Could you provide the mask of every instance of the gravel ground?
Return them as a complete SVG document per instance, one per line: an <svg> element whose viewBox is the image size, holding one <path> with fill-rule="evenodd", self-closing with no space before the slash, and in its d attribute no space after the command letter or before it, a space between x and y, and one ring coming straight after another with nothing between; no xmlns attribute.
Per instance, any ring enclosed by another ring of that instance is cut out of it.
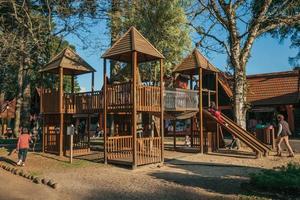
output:
<svg viewBox="0 0 300 200"><path fill-rule="evenodd" d="M70 165L67 158L54 156L49 154L33 153L29 153L28 161L23 169L42 177L50 178L58 182L59 188L55 190L43 185L38 185L0 169L0 182L8 184L0 184L0 199L70 199L74 200L87 199L157 199L237 199L241 198L240 193L244 193L240 188L240 184L247 181L249 173L280 166L292 161L300 163L300 154L293 158L270 156L266 158L256 159L245 157L238 155L227 155L222 152L217 154L205 155L190 153L183 153L171 151L165 151L166 161L163 167L151 166L143 167L133 171L122 167L102 164L101 154L95 152L88 156L79 157L74 160L74 164ZM16 155L6 156L7 152L3 150L0 153L2 156L1 162L6 164L11 163L16 160Z"/></svg>

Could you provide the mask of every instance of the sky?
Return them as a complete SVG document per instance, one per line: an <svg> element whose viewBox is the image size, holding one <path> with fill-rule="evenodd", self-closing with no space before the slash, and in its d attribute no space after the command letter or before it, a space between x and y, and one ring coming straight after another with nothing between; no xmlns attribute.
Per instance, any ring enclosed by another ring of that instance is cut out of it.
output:
<svg viewBox="0 0 300 200"><path fill-rule="evenodd" d="M297 54L298 49L290 49L290 40L288 39L282 42L277 39L272 38L268 36L265 36L256 40L252 49L250 58L247 65L247 74L251 74L266 73L283 71L292 70L292 66L288 63L288 58ZM102 86L103 68L103 59L101 59L101 55L105 52L105 49L109 48L109 37L107 33L107 28L104 22L103 23L90 27L91 32L89 38L94 41L94 46L86 48L82 48L82 44L77 38L70 35L66 37L67 41L71 44L75 45L77 53L84 59L92 66L96 69L95 78L95 89L99 91ZM221 70L225 71L227 64L227 56L222 54L210 53L209 56L209 60L217 67ZM90 91L91 87L91 74L84 75L78 76L78 81L82 91ZM144 36L147 38L147 35Z"/></svg>

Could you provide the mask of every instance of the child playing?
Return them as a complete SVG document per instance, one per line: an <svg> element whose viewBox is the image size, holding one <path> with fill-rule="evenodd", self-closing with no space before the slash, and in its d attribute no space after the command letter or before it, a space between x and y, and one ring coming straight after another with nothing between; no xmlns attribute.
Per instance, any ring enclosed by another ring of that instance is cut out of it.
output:
<svg viewBox="0 0 300 200"><path fill-rule="evenodd" d="M214 117L216 117L218 122L224 124L226 126L228 126L228 124L224 122L224 120L221 115L221 112L217 110L215 103L216 102L211 102L211 104L208 110Z"/></svg>
<svg viewBox="0 0 300 200"><path fill-rule="evenodd" d="M31 140L31 138L29 134L29 132L27 128L23 128L22 131L21 135L19 137L17 146L18 156L19 161L17 163L18 166L25 166L25 162L27 154L29 148L29 144Z"/></svg>
<svg viewBox="0 0 300 200"><path fill-rule="evenodd" d="M191 139L187 134L185 137L185 146L190 147L191 147Z"/></svg>

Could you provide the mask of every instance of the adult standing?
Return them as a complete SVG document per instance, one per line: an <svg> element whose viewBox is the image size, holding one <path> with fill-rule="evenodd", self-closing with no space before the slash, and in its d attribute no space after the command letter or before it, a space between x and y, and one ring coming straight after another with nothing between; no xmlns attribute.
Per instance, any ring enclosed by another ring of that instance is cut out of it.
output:
<svg viewBox="0 0 300 200"><path fill-rule="evenodd" d="M280 156L281 156L282 151L281 147L281 143L284 142L286 145L288 149L289 153L289 157L294 157L294 153L289 143L289 138L288 138L291 133L289 126L289 124L284 120L284 116L280 114L278 116L277 114L278 124L277 142L277 155Z"/></svg>

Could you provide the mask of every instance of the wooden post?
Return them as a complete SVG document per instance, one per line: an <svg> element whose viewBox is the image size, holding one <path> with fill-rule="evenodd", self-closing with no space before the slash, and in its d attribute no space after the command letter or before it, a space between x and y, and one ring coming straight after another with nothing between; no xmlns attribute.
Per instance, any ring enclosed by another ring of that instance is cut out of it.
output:
<svg viewBox="0 0 300 200"><path fill-rule="evenodd" d="M202 108L203 110L202 99L202 77L203 79L202 73L202 69L203 68L199 67L199 129L200 149L200 153L203 153L203 115Z"/></svg>
<svg viewBox="0 0 300 200"><path fill-rule="evenodd" d="M70 162L72 165L73 161L73 134L71 134L70 137Z"/></svg>
<svg viewBox="0 0 300 200"><path fill-rule="evenodd" d="M106 98L107 92L107 83L106 66L106 59L104 59L104 63L103 82L104 87L103 88L103 98L104 104L103 119L103 123L104 139L104 163L107 164L107 96Z"/></svg>
<svg viewBox="0 0 300 200"><path fill-rule="evenodd" d="M219 109L218 96L218 72L215 72L215 102L217 110ZM220 147L220 132L219 130L220 128L218 123L216 123L216 145L217 151Z"/></svg>
<svg viewBox="0 0 300 200"><path fill-rule="evenodd" d="M91 88L91 94L92 92L91 97L91 102L89 106L89 108L91 111L95 108L97 107L95 106L94 105L94 72L92 72Z"/></svg>
<svg viewBox="0 0 300 200"><path fill-rule="evenodd" d="M164 160L164 94L164 85L163 78L164 74L163 65L163 59L160 59L160 95L161 105L160 107L161 111L160 116L160 120L161 138L161 161L163 164Z"/></svg>
<svg viewBox="0 0 300 200"><path fill-rule="evenodd" d="M194 143L193 145L194 141L193 136L194 138L193 133L193 117L191 117L190 120L191 123L190 127L191 141L191 147L195 146L194 145ZM190 90L193 90L193 75L190 75ZM197 85L197 82L196 83Z"/></svg>
<svg viewBox="0 0 300 200"><path fill-rule="evenodd" d="M64 97L63 82L64 75L63 73L63 69L61 66L59 69L59 104L60 122L60 130L59 135L60 133L59 140L59 155L62 156L63 154L63 140L64 122L63 105L64 101Z"/></svg>
<svg viewBox="0 0 300 200"><path fill-rule="evenodd" d="M94 72L92 72L92 76L91 85L91 91L94 92Z"/></svg>
<svg viewBox="0 0 300 200"><path fill-rule="evenodd" d="M43 81L44 74L42 72L41 76L41 80L40 93L40 113L43 113L43 93L44 95Z"/></svg>
<svg viewBox="0 0 300 200"><path fill-rule="evenodd" d="M176 119L174 119L173 122L173 137L174 141L173 142L174 150L176 150Z"/></svg>
<svg viewBox="0 0 300 200"><path fill-rule="evenodd" d="M43 81L44 73L41 73L41 77L40 92L40 112L42 120L42 151L44 154L45 150L45 131L43 130L45 130L44 126L45 128L44 122L43 107L43 92L44 94Z"/></svg>
<svg viewBox="0 0 300 200"><path fill-rule="evenodd" d="M133 105L132 116L132 126L133 144L133 160L132 167L134 170L137 166L137 129L137 107L136 103L137 85L137 53L138 52L134 51L132 53L132 76L133 80L132 87L132 101Z"/></svg>
<svg viewBox="0 0 300 200"><path fill-rule="evenodd" d="M75 75L71 75L71 92L73 95L74 91L75 87L74 89L75 86L74 81L75 83L74 76Z"/></svg>

